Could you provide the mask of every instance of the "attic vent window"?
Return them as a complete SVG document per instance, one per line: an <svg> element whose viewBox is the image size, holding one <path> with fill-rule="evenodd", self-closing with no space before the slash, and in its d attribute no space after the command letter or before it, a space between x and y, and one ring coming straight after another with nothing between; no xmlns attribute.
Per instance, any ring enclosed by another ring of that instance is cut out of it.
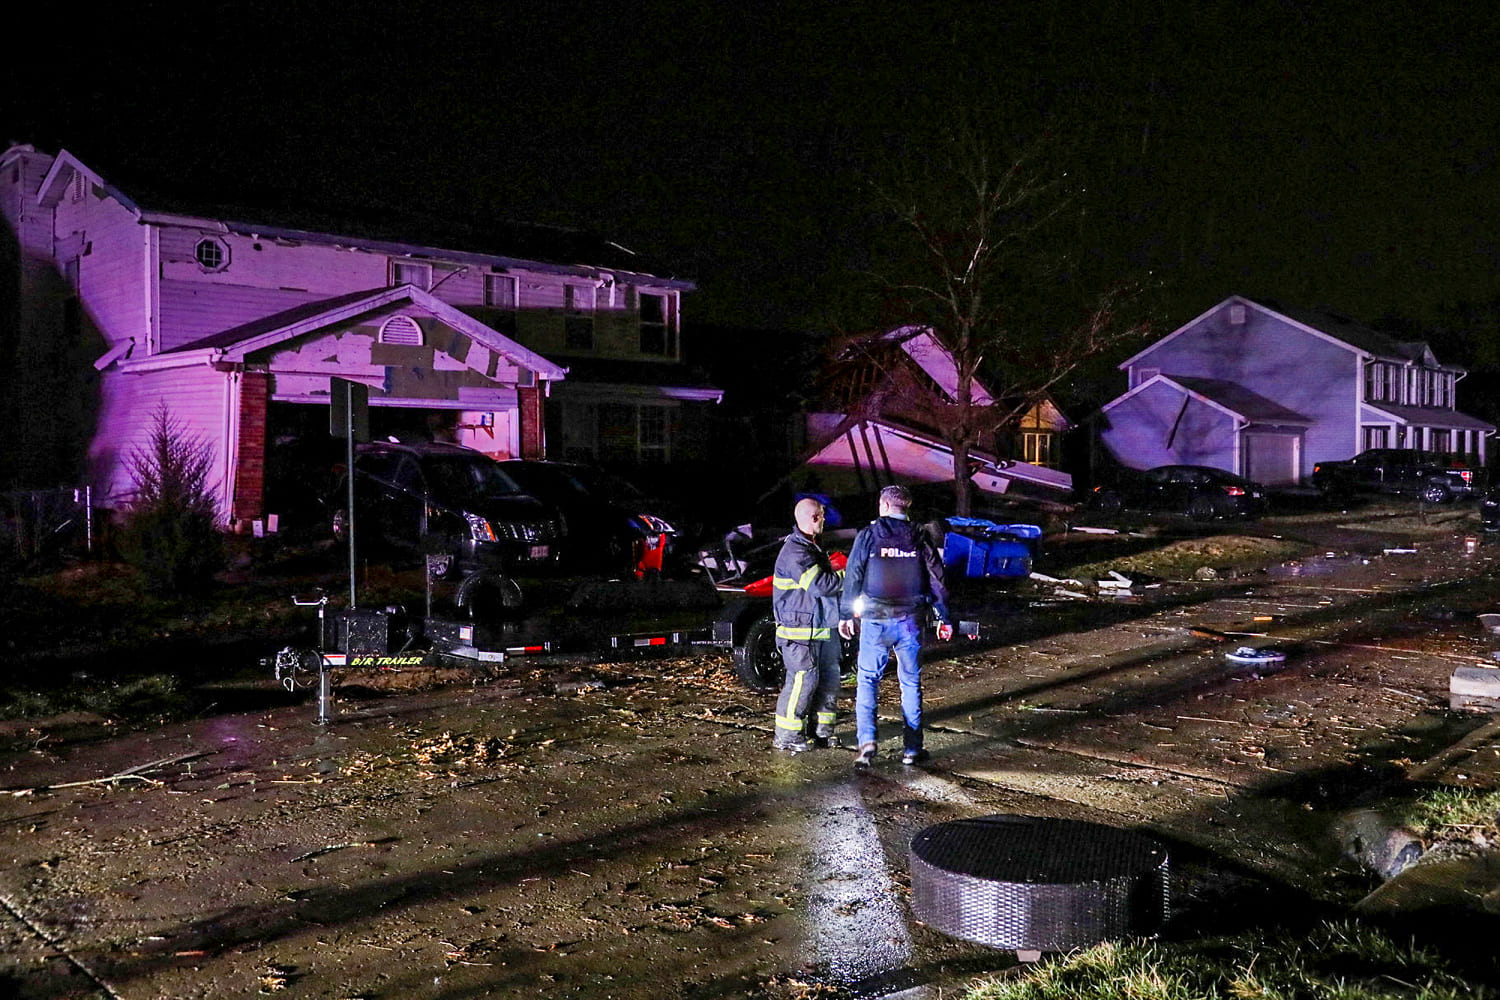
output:
<svg viewBox="0 0 1500 1000"><path fill-rule="evenodd" d="M196 244L194 252L195 259L202 268L209 271L219 271L224 269L227 265L229 257L227 247L218 240L210 238L203 238Z"/></svg>
<svg viewBox="0 0 1500 1000"><path fill-rule="evenodd" d="M423 334L421 328L413 318L403 315L398 315L390 318L382 327L380 333L380 342L388 344L395 344L411 346L421 346L423 342Z"/></svg>
<svg viewBox="0 0 1500 1000"><path fill-rule="evenodd" d="M1229 308L1228 312L1230 324L1236 326L1244 325L1246 318L1246 307L1242 304L1232 304Z"/></svg>

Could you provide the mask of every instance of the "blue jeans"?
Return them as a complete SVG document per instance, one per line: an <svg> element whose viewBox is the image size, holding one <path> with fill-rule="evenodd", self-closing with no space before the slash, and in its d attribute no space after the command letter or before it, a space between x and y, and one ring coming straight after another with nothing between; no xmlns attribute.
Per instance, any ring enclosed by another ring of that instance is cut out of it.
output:
<svg viewBox="0 0 1500 1000"><path fill-rule="evenodd" d="M892 651L896 657L903 718L903 748L922 749L922 701L920 667L920 626L915 615L892 619L861 619L857 672L855 712L857 742L861 745L876 743L876 714L877 686L887 667Z"/></svg>

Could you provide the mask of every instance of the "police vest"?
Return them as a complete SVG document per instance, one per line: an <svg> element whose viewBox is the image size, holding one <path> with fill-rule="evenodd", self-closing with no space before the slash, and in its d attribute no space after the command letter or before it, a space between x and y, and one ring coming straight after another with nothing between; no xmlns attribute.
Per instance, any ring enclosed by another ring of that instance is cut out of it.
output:
<svg viewBox="0 0 1500 1000"><path fill-rule="evenodd" d="M904 604L918 601L924 594L923 562L918 531L910 522L892 518L881 518L866 528L871 534L863 591L869 598L885 603Z"/></svg>

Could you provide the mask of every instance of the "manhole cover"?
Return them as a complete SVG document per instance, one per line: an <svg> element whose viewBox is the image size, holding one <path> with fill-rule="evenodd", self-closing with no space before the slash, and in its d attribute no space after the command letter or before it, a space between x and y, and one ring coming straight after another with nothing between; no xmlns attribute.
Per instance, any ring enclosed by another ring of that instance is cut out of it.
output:
<svg viewBox="0 0 1500 1000"><path fill-rule="evenodd" d="M911 845L912 906L919 920L944 934L995 947L1020 950L1058 951L1091 945L1112 937L1153 930L1165 919L1168 902L1168 856L1164 846L1143 835L1093 823L1012 815L996 815L937 824L918 833Z"/></svg>

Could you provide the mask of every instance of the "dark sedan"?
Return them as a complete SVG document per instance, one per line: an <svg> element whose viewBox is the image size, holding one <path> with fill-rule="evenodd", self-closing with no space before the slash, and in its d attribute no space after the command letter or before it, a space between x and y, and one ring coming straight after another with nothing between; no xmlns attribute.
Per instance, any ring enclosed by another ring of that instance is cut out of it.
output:
<svg viewBox="0 0 1500 1000"><path fill-rule="evenodd" d="M1095 487L1089 499L1092 507L1108 514L1125 509L1179 513L1200 520L1222 517L1254 517L1264 512L1267 502L1265 488L1259 484L1220 469L1193 465L1167 465L1144 471L1126 470L1112 483Z"/></svg>

